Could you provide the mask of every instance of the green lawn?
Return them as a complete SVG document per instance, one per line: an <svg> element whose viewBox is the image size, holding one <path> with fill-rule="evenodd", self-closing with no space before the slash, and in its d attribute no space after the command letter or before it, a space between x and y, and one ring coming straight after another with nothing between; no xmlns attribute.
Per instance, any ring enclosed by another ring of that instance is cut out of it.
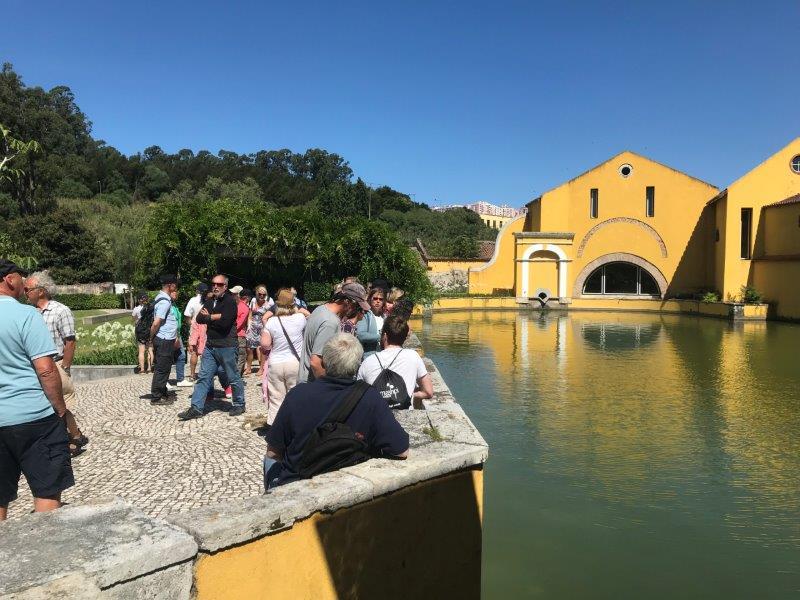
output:
<svg viewBox="0 0 800 600"><path fill-rule="evenodd" d="M101 314L105 314L105 310L99 309L95 309L91 310L76 310L72 312L76 321L78 321L84 317L100 315Z"/></svg>

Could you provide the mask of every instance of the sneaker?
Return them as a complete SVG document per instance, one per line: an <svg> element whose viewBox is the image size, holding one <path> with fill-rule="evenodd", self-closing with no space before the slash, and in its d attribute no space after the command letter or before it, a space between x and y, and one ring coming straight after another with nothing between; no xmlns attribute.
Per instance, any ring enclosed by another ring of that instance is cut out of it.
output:
<svg viewBox="0 0 800 600"><path fill-rule="evenodd" d="M182 387L192 387L194 384L194 382L188 379L184 379L184 380L177 382L176 386L179 388Z"/></svg>
<svg viewBox="0 0 800 600"><path fill-rule="evenodd" d="M229 413L228 413L230 417L236 417L241 415L245 413L245 407L243 406L233 406L229 411Z"/></svg>
<svg viewBox="0 0 800 600"><path fill-rule="evenodd" d="M232 388L233 387L229 386L225 388L225 398L228 399L232 399Z"/></svg>
<svg viewBox="0 0 800 600"><path fill-rule="evenodd" d="M178 390L178 387L174 385L168 383L167 382L166 387L167 392L174 392Z"/></svg>
<svg viewBox="0 0 800 600"><path fill-rule="evenodd" d="M177 414L179 420L184 421L203 417L204 415L203 413L195 409L195 408L191 406L186 410Z"/></svg>

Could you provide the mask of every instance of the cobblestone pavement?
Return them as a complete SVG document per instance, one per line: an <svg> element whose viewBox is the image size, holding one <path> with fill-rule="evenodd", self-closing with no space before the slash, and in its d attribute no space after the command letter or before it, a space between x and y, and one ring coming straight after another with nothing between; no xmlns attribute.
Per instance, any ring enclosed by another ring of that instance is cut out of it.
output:
<svg viewBox="0 0 800 600"><path fill-rule="evenodd" d="M74 412L83 431L90 439L85 452L72 462L76 484L65 492L62 499L68 503L81 503L90 498L118 496L153 516L189 511L198 507L263 494L262 460L267 444L257 433L244 429L245 417L266 413L256 375L246 379L246 415L230 418L226 412L230 405L219 387L215 390L217 399L206 407L208 414L201 419L179 422L176 415L189 406L192 388L179 388L177 402L170 406L152 407L148 400L139 397L149 393L151 375L134 375L76 385L77 402ZM22 476L19 487L19 498L9 505L9 517L19 516L32 510L32 498L26 481Z"/></svg>

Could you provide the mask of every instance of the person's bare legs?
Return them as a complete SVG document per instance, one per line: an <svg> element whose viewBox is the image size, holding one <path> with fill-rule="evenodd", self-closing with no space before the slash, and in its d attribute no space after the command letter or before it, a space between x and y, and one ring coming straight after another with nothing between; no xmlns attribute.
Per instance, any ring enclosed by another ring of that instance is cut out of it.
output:
<svg viewBox="0 0 800 600"><path fill-rule="evenodd" d="M149 368L148 369L149 372L152 373L154 368L154 350L152 344L149 344L148 347Z"/></svg>
<svg viewBox="0 0 800 600"><path fill-rule="evenodd" d="M56 495L42 498L34 497L34 512L48 512L60 508L62 505L60 499L61 495L60 493Z"/></svg>
<svg viewBox="0 0 800 600"><path fill-rule="evenodd" d="M194 382L196 378L197 365L199 357L198 352L190 350L190 377Z"/></svg>
<svg viewBox="0 0 800 600"><path fill-rule="evenodd" d="M138 342L138 364L140 373L146 373L145 362L145 345Z"/></svg>
<svg viewBox="0 0 800 600"><path fill-rule="evenodd" d="M0 506L0 521L6 520L7 516L7 505L3 506Z"/></svg>

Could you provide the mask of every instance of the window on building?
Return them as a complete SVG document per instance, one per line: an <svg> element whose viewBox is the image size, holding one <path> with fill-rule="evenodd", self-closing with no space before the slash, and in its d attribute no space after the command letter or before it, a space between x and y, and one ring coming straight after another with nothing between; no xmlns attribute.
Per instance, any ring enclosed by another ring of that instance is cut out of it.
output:
<svg viewBox="0 0 800 600"><path fill-rule="evenodd" d="M740 255L742 259L751 259L751 253L752 221L752 208L741 208L741 250Z"/></svg>
<svg viewBox="0 0 800 600"><path fill-rule="evenodd" d="M598 218L599 208L599 190L593 187L590 191L590 218L594 219Z"/></svg>
<svg viewBox="0 0 800 600"><path fill-rule="evenodd" d="M654 278L644 269L634 264L625 262L613 262L602 266L591 273L584 283L583 294L620 295L636 295L659 296L661 292Z"/></svg>
<svg viewBox="0 0 800 600"><path fill-rule="evenodd" d="M646 217L654 217L655 209L655 186L646 186Z"/></svg>
<svg viewBox="0 0 800 600"><path fill-rule="evenodd" d="M792 171L798 174L800 174L800 155L797 155L792 158L791 163L790 162Z"/></svg>

